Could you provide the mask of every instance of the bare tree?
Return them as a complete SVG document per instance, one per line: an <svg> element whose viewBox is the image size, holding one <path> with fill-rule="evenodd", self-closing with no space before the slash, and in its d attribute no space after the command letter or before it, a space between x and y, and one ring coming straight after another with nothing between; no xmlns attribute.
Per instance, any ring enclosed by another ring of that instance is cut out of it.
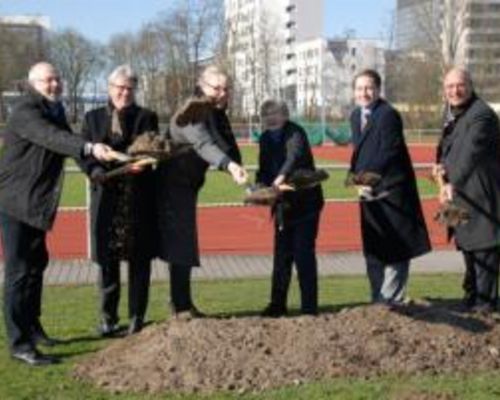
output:
<svg viewBox="0 0 500 400"><path fill-rule="evenodd" d="M69 29L54 34L51 39L50 44L50 57L60 71L65 82L70 112L70 120L75 123L78 118L80 101L87 85L93 76L97 75L100 71L100 67L104 66L100 48L97 44L93 43L74 30Z"/></svg>
<svg viewBox="0 0 500 400"><path fill-rule="evenodd" d="M451 65L463 64L465 57L465 52L464 42L467 30L466 17L470 2L469 0L422 0L412 5L414 13L412 17L416 22L418 30L414 37L414 43L410 46L412 51L425 54L429 57L439 60L443 71Z"/></svg>
<svg viewBox="0 0 500 400"><path fill-rule="evenodd" d="M221 22L222 4L220 0L189 0L184 2L177 2L174 7L162 14L155 20L145 25L137 36L133 47L138 69L143 76L145 101L161 113L169 113L179 105L187 95L193 92L200 67L206 59L211 58L215 49L220 46L222 26Z"/></svg>
<svg viewBox="0 0 500 400"><path fill-rule="evenodd" d="M25 25L13 23L8 23L4 24L0 24L0 121L4 120L6 116L6 108L3 95L5 91L16 91L22 87L21 82L23 82L31 65L44 59L47 51L46 44L44 40L43 28L35 24L29 25Z"/></svg>
<svg viewBox="0 0 500 400"><path fill-rule="evenodd" d="M468 11L468 6L470 2L466 0L443 0L443 12L441 37L442 47L442 58L443 66L447 67L451 65L463 64L465 60L465 37L467 29L466 20L466 15Z"/></svg>
<svg viewBox="0 0 500 400"><path fill-rule="evenodd" d="M226 62L235 78L235 91L238 104L233 103L241 115L243 108L249 113L250 119L258 113L259 105L263 98L271 96L281 97L281 87L283 76L281 63L284 58L280 42L284 44L284 38L280 36L276 27L280 25L278 20L264 8L262 9L254 9L250 12L236 12L230 20L226 21L225 52ZM237 96L242 93L246 95Z"/></svg>
<svg viewBox="0 0 500 400"><path fill-rule="evenodd" d="M137 67L142 73L142 81L145 105L159 112L162 110L162 99L161 92L165 89L159 86L161 72L164 68L162 49L160 38L158 31L152 22L143 26L137 37L135 49L135 56Z"/></svg>
<svg viewBox="0 0 500 400"><path fill-rule="evenodd" d="M136 35L129 33L119 33L121 34L116 34L111 37L107 45L107 57L110 64L110 69L117 65L128 64L136 68L136 63L137 59L136 54L137 41Z"/></svg>

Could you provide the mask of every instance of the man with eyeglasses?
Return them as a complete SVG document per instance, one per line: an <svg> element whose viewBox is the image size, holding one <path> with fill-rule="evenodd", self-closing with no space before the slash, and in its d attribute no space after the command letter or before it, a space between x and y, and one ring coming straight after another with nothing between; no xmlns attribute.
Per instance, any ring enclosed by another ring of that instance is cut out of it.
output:
<svg viewBox="0 0 500 400"><path fill-rule="evenodd" d="M89 161L83 163L83 168L91 179L91 240L92 258L99 268L100 312L101 316L98 332L102 337L113 336L120 333L118 311L120 296L120 261L128 261L128 310L129 322L128 333L133 334L143 329L149 294L151 261L156 255L157 245L154 178L154 171L149 168L134 174L123 175L106 181L100 179L107 170L114 167L112 164L104 165ZM106 106L88 112L83 120L82 133L85 138L91 141L101 141L108 144L116 150L124 153L138 136L147 132L158 133L158 119L157 114L136 104L135 93L138 81L137 75L129 65L120 65L108 77L108 88L109 100Z"/></svg>
<svg viewBox="0 0 500 400"><path fill-rule="evenodd" d="M4 314L8 343L12 358L31 365L45 365L59 362L57 358L44 355L37 349L37 345L51 346L57 344L56 340L48 337L40 322L43 274L48 262L48 254L46 246L46 233L53 225L62 189L64 158L68 156L77 159L92 159L96 161L110 161L113 157L109 147L101 143L92 144L78 135L73 135L65 117L65 111L61 101L63 87L58 71L50 64L41 61L30 68L27 89L14 109L5 129L4 151L0 160L0 228L2 236L5 267L4 286Z"/></svg>
<svg viewBox="0 0 500 400"><path fill-rule="evenodd" d="M208 167L212 166L220 170L229 172L236 184L245 184L249 175L241 165L242 161L240 152L231 128L226 112L229 95L229 83L227 75L215 66L209 66L200 74L195 93L172 118L169 135L174 146L187 146L191 149L170 160L160 172L159 193L159 201L160 257L170 264L171 305L173 313L177 316L197 317L202 315L193 304L191 293L191 267L200 265L197 231L196 210L198 193L203 185Z"/></svg>
<svg viewBox="0 0 500 400"><path fill-rule="evenodd" d="M453 67L445 75L443 81L443 90L445 106L442 134L437 151L437 163L432 171L436 177L441 176L445 183L440 189L439 199L442 204L453 202L468 212L469 220L451 230L457 247L463 254L465 265L465 274L463 284L465 295L463 300L465 308L482 313L489 313L498 309L498 280L500 264L500 125L498 117L494 110L476 94L470 72L461 68Z"/></svg>

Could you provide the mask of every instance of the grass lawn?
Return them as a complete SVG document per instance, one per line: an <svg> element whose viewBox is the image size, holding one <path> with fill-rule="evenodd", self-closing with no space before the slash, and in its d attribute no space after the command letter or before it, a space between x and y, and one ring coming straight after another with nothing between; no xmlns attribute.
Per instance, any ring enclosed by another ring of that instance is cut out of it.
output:
<svg viewBox="0 0 500 400"><path fill-rule="evenodd" d="M243 189L234 184L232 180L228 174L216 171L208 173L206 182L200 194L200 204L209 204L229 202L234 203L241 203L244 195ZM63 206L85 206L85 177L79 173L67 173L65 179L65 184L61 204ZM356 195L354 188L344 188L344 182L346 175L346 170L330 170L330 179L323 184L324 191L326 199L354 199ZM256 146L242 146L242 154L245 165L255 165L257 162L258 150ZM422 196L436 195L437 192L434 185L427 179L420 178L418 181L419 190ZM330 164L333 162L317 159L316 162L319 167L323 164ZM67 166L74 166L74 162L68 161Z"/></svg>
<svg viewBox="0 0 500 400"><path fill-rule="evenodd" d="M46 287L44 297L44 323L50 334L72 341L57 347L52 352L63 357L65 362L60 365L46 368L30 368L10 360L5 349L0 352L0 399L48 399L53 400L82 399L195 399L199 396L173 396L113 395L74 381L69 375L72 365L82 357L105 346L107 341L94 338L94 328L96 321L97 298L94 287L86 286L56 287ZM425 375L402 378L387 376L375 379L337 379L296 387L270 391L259 395L243 395L236 398L277 400L294 399L401 399L409 394L422 393L432 394L445 393L459 399L491 399L500 397L500 372L473 374L467 377L450 375L430 376ZM197 304L205 311L212 313L242 314L255 312L263 308L268 298L269 283L267 279L253 280L211 281L196 282L194 289ZM337 310L343 305L354 304L367 300L367 283L365 277L333 277L320 279L320 304L324 310ZM414 297L433 297L456 298L461 295L460 286L461 276L438 274L413 276L411 280L410 295ZM164 321L167 317L167 283L156 283L152 289L149 316L153 321ZM298 289L294 281L290 300L292 308L298 307ZM205 397L210 400L233 399L234 395L224 393ZM6 343L3 323L0 328L0 338ZM125 303L120 314L125 315Z"/></svg>

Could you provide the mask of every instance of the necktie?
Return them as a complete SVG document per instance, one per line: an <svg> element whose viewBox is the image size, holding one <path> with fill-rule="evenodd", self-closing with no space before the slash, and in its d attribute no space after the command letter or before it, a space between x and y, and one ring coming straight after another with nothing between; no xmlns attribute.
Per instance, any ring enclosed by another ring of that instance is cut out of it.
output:
<svg viewBox="0 0 500 400"><path fill-rule="evenodd" d="M118 110L114 109L112 112L111 131L112 134L118 136L123 136L123 134L120 122L119 113L118 115Z"/></svg>
<svg viewBox="0 0 500 400"><path fill-rule="evenodd" d="M363 131L366 127L369 117L371 112L370 109L366 108L363 107L361 110L361 130Z"/></svg>

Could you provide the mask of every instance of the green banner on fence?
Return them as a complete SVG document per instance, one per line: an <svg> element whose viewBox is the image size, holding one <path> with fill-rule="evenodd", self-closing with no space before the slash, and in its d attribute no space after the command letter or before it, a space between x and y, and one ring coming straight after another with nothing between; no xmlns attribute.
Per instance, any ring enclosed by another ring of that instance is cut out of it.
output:
<svg viewBox="0 0 500 400"><path fill-rule="evenodd" d="M351 132L349 122L344 122L337 124L334 129L330 124L323 124L320 122L313 122L301 120L293 120L302 126L306 132L311 146L319 146L329 141L337 145L346 145L350 143L351 139ZM261 134L261 132L257 130L253 130L251 133L251 140L256 143L258 142Z"/></svg>

